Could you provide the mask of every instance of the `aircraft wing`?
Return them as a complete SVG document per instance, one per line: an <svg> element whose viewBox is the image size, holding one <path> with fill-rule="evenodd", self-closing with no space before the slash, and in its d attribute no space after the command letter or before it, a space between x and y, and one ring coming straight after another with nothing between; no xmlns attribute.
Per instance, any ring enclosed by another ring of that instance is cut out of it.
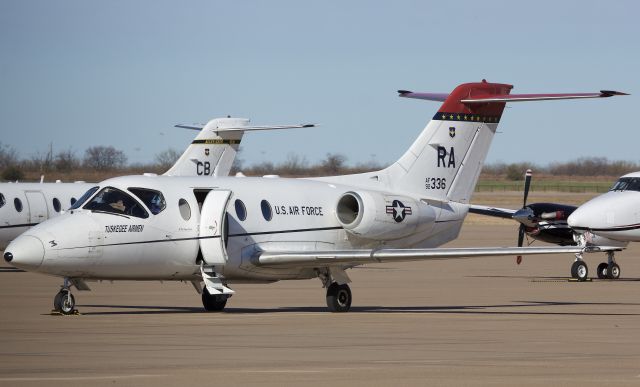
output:
<svg viewBox="0 0 640 387"><path fill-rule="evenodd" d="M481 214L482 215L497 217L501 218L512 219L513 214L515 214L517 210L501 208L471 204L469 207L469 213Z"/></svg>
<svg viewBox="0 0 640 387"><path fill-rule="evenodd" d="M495 256L511 256L549 254L563 254L587 252L597 252L615 250L620 250L620 247L603 247L591 246L587 247L571 246L559 247L552 246L548 247L503 247L481 248L438 248L416 249L382 249L360 250L312 251L290 252L263 252L253 259L253 263L260 266L280 268L347 266L355 266L370 263L397 262L425 260L463 259Z"/></svg>

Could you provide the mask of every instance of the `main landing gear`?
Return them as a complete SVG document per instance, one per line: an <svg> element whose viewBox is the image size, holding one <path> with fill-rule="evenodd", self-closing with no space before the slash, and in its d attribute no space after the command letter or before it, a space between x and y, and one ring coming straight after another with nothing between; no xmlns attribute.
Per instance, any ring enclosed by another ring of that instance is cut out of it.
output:
<svg viewBox="0 0 640 387"><path fill-rule="evenodd" d="M611 252L607 252L607 256L608 262L603 262L599 264L597 270L597 274L598 278L603 279L605 278L610 279L619 279L621 272L619 265L615 261L614 251L609 251Z"/></svg>
<svg viewBox="0 0 640 387"><path fill-rule="evenodd" d="M350 288L347 284L350 281L344 270L333 270L333 273L327 269L323 271L318 271L318 278L323 282L323 287L327 288L326 297L327 306L330 312L339 313L349 311L352 301L352 294Z"/></svg>
<svg viewBox="0 0 640 387"><path fill-rule="evenodd" d="M615 261L614 251L607 251L607 262L600 263L597 267L597 277L600 279L619 279L621 272L620 266ZM574 262L571 267L571 276L579 281L585 281L588 277L588 268L586 263L582 258L582 254L578 253Z"/></svg>
<svg viewBox="0 0 640 387"><path fill-rule="evenodd" d="M210 294L209 290L205 286L202 290L202 302L203 306L206 311L221 311L225 308L229 295L223 294Z"/></svg>
<svg viewBox="0 0 640 387"><path fill-rule="evenodd" d="M68 278L64 278L64 282L60 290L54 298L54 311L59 312L63 314L68 315L72 314L76 312L75 305L75 299L70 289L71 284Z"/></svg>

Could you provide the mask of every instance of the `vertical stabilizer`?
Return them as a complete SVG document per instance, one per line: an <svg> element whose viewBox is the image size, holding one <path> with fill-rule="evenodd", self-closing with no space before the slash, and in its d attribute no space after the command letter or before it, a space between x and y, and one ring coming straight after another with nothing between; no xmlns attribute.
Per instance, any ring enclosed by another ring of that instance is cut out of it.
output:
<svg viewBox="0 0 640 387"><path fill-rule="evenodd" d="M244 131L236 129L248 126L249 119L239 118L217 118L209 121L205 126L198 126L176 125L180 127L201 130L196 137L177 161L164 175L173 176L228 176L238 150ZM231 128L235 130L224 131Z"/></svg>
<svg viewBox="0 0 640 387"><path fill-rule="evenodd" d="M462 84L446 97L441 107L407 152L395 163L387 169L391 185L397 190L417 194L429 198L468 203L475 186L505 106L505 101L478 103L465 103L461 101L477 98L487 98L508 95L513 86L506 84L484 82ZM416 93L402 91L400 96L435 100L431 94L427 97L411 95Z"/></svg>

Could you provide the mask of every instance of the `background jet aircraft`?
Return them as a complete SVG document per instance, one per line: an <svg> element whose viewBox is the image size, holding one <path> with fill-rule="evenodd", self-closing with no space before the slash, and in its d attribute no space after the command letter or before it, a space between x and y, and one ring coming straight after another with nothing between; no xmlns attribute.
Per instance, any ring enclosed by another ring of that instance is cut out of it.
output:
<svg viewBox="0 0 640 387"><path fill-rule="evenodd" d="M319 278L326 289L326 301L330 311L347 312L353 302L346 269L367 263L514 255L583 252L580 246L557 247L481 248L452 249L436 247L457 238L468 210L468 204L506 103L513 101L609 97L618 93L510 95L511 85L483 82L459 85L450 95L400 92L403 97L445 101L403 157L384 170L361 174L308 179L260 178L238 177L205 180L192 177L132 176L104 180L94 193L63 215L40 224L15 239L5 251L4 259L18 268L64 277L63 289L54 297L54 307L64 313L73 313L75 302L69 286L87 291L86 280L100 279L121 280L189 280L200 293L205 310L222 310L233 293L229 286L234 283L266 283L280 280Z"/></svg>
<svg viewBox="0 0 640 387"><path fill-rule="evenodd" d="M31 227L49 218L59 215L71 207L81 195L97 185L94 183L76 182L78 183L0 183L0 250L4 249L10 241ZM248 131L314 127L310 125L249 126L249 119L239 118L218 118L210 120L207 124L176 125L176 127L199 130L198 134L178 160L165 174L169 176L228 176L244 133Z"/></svg>

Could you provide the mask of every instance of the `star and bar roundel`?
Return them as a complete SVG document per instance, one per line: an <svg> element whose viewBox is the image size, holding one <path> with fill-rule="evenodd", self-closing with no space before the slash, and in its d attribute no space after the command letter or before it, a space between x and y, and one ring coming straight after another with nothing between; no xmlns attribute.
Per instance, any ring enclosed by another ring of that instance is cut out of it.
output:
<svg viewBox="0 0 640 387"><path fill-rule="evenodd" d="M386 206L386 213L392 215L392 218L398 223L403 221L407 215L412 215L412 208L404 205L401 201L397 200L393 200L392 205L390 206Z"/></svg>

